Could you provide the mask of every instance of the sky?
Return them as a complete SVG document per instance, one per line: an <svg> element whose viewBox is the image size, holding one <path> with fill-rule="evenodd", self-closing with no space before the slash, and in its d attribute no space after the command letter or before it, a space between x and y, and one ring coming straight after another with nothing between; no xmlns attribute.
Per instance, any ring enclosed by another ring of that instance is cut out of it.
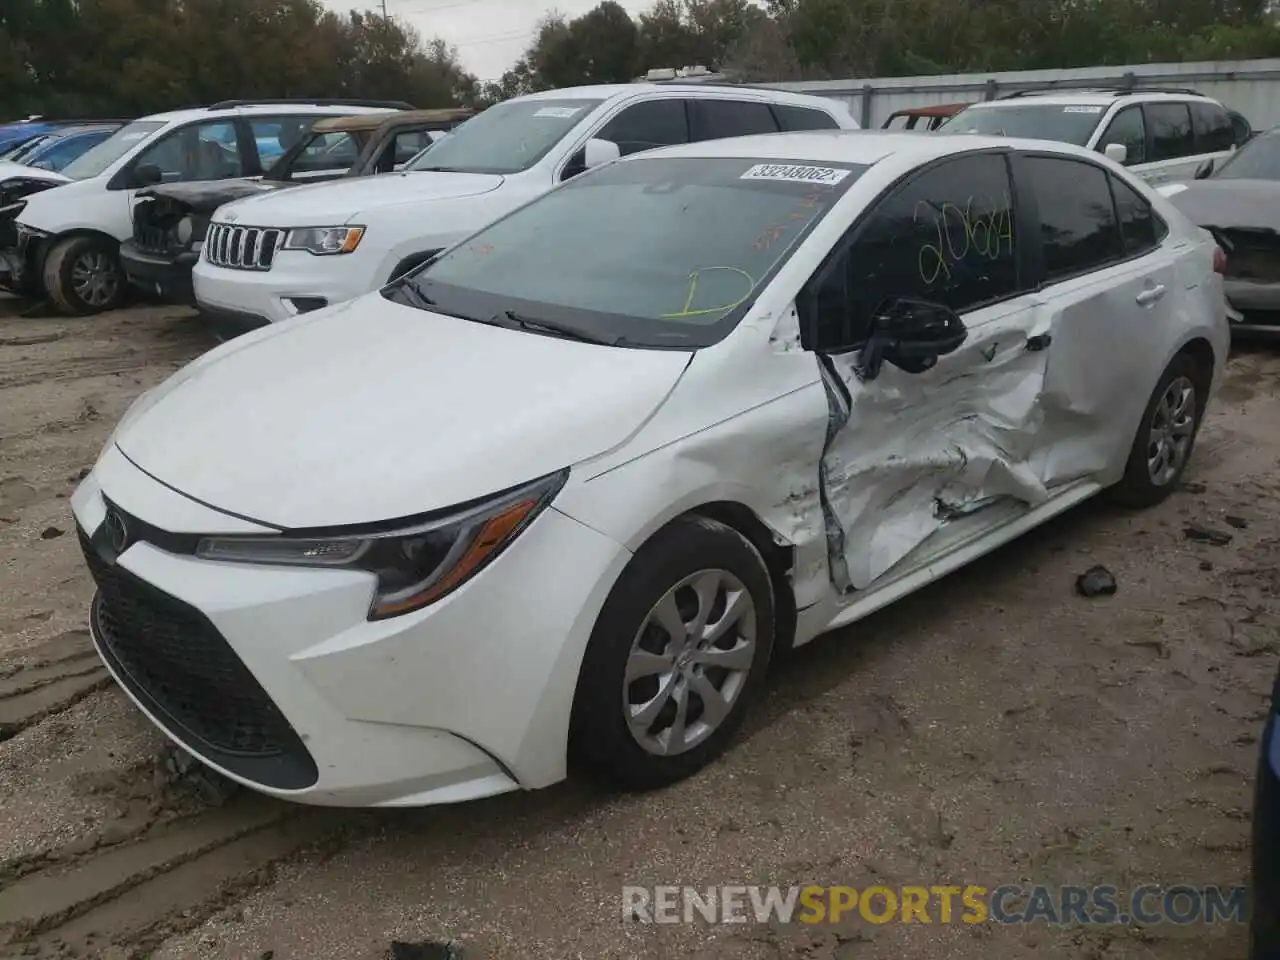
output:
<svg viewBox="0 0 1280 960"><path fill-rule="evenodd" d="M518 60L529 44L536 24L551 8L572 19L598 5L599 0L387 0L387 14L402 18L416 28L426 41L437 35L456 46L463 66L483 81L497 79ZM322 0L326 6L340 12L354 7L378 10L379 0ZM622 0L622 5L634 15L652 4L643 0Z"/></svg>

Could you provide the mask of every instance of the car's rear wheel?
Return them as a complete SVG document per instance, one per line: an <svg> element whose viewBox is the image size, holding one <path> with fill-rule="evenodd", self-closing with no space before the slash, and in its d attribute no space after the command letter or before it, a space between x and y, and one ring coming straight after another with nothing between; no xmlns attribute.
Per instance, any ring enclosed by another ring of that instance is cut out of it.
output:
<svg viewBox="0 0 1280 960"><path fill-rule="evenodd" d="M58 308L64 313L77 316L91 315L115 308L122 304L125 296L125 279L120 264L116 245L105 239L92 236L76 236L57 241L45 260L43 273L45 290Z"/></svg>
<svg viewBox="0 0 1280 960"><path fill-rule="evenodd" d="M590 638L578 682L572 718L571 747L575 758L619 785L634 789L649 789L675 782L700 770L722 751L733 737L765 679L774 641L775 603L769 572L758 550L732 527L703 517L685 517L662 530L637 551L607 599Z"/></svg>
<svg viewBox="0 0 1280 960"><path fill-rule="evenodd" d="M1124 476L1112 491L1116 499L1131 506L1151 506L1163 501L1176 487L1189 461L1198 432L1207 397L1208 381L1203 369L1190 354L1182 353L1173 359L1159 380L1148 402L1131 449Z"/></svg>

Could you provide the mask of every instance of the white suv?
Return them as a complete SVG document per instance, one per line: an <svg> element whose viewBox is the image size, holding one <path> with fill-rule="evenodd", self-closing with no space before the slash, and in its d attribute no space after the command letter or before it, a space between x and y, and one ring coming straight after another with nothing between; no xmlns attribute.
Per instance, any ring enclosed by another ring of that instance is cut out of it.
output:
<svg viewBox="0 0 1280 960"><path fill-rule="evenodd" d="M698 84L637 83L555 90L509 100L489 108L410 161L400 172L246 198L226 205L215 213L192 277L197 303L222 335L231 335L349 299L380 287L487 224L589 168L622 156L661 146L780 131L858 128L845 106L831 99L760 88Z"/></svg>
<svg viewBox="0 0 1280 960"><path fill-rule="evenodd" d="M153 184L256 176L320 118L410 108L408 103L359 100L257 100L231 101L144 117L128 124L64 168L62 174L69 182L27 197L16 219L16 246L0 254L0 282L15 292L31 295L46 294L63 312L75 314L93 314L120 305L127 288L118 260L118 245L133 234L132 207L136 190Z"/></svg>
<svg viewBox="0 0 1280 960"><path fill-rule="evenodd" d="M1247 125L1235 121L1230 112L1217 101L1188 89L1129 91L1056 91L1049 93L1029 91L971 105L939 128L937 135L966 133L1061 141L1097 151L1129 167L1131 171L1153 185L1191 177L1204 160L1225 158L1248 136Z"/></svg>

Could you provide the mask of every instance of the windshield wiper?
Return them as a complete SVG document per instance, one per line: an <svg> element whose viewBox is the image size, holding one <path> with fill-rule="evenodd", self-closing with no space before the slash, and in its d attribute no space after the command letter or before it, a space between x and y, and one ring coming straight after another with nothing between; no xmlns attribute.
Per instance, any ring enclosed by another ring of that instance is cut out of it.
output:
<svg viewBox="0 0 1280 960"><path fill-rule="evenodd" d="M436 307L436 301L423 293L417 284L413 282L411 276L404 276L388 285L389 289L409 305L419 309L432 309Z"/></svg>
<svg viewBox="0 0 1280 960"><path fill-rule="evenodd" d="M412 168L407 172L469 172L461 168L437 165L430 165L428 166L421 166Z"/></svg>
<svg viewBox="0 0 1280 960"><path fill-rule="evenodd" d="M604 338L591 335L575 328L548 321L527 318L509 309L503 311L492 320L497 321L501 319L526 331L542 333L580 342L611 346L624 346L627 342L621 338Z"/></svg>

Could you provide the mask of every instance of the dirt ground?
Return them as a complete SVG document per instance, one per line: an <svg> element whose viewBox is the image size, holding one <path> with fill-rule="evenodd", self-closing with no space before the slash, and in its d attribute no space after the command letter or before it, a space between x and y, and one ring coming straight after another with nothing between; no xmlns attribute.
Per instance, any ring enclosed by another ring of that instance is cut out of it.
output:
<svg viewBox="0 0 1280 960"><path fill-rule="evenodd" d="M1204 432L1184 489L1159 508L1135 515L1091 503L876 617L809 646L778 668L765 702L736 748L704 774L660 794L613 797L581 783L457 807L383 813L329 811L283 805L244 791L213 805L157 758L163 742L110 683L88 645L85 613L92 592L78 552L67 498L131 399L212 344L184 311L145 307L90 320L0 319L0 953L31 956L371 960L388 955L390 941L459 941L468 960L615 958L913 960L1240 960L1246 949L1241 925L1070 929L985 925L873 926L857 919L831 927L622 925L622 884L983 884L1237 884L1246 882L1251 774L1276 654L1280 605L1280 519L1274 509L1280 459L1280 349L1240 351ZM1116 574L1118 594L1088 600L1074 593L1075 576L1099 562ZM1231 533L1231 543L1214 547L1183 536L1192 521Z"/></svg>

